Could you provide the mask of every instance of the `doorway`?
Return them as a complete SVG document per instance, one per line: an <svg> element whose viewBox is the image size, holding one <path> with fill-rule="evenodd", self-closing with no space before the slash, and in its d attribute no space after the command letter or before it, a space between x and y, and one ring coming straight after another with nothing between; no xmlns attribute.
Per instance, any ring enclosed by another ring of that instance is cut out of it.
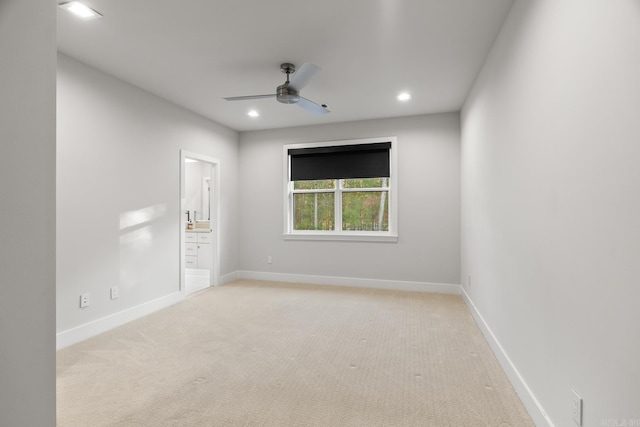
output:
<svg viewBox="0 0 640 427"><path fill-rule="evenodd" d="M197 153L180 150L180 222L180 291L186 295L211 286L217 286L220 280L219 225L219 173L220 163L217 159Z"/></svg>

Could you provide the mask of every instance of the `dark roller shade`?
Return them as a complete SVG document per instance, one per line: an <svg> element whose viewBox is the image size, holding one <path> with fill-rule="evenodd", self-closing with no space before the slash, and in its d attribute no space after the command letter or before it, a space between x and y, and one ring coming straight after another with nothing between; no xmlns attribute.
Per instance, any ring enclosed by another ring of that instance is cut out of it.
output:
<svg viewBox="0 0 640 427"><path fill-rule="evenodd" d="M389 154L391 146L390 142L379 143L293 149L287 150L290 156L292 181L311 180L334 179L365 178L390 177L390 165Z"/></svg>

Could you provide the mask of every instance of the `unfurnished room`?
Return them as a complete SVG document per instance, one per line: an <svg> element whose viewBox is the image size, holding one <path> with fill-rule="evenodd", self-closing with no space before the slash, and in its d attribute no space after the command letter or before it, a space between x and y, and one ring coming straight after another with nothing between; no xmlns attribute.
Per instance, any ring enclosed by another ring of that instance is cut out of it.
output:
<svg viewBox="0 0 640 427"><path fill-rule="evenodd" d="M640 143L640 2L636 0L362 0L112 1L0 0L0 193L2 197L0 292L0 426L225 426L640 427L640 319L637 306L640 299Z"/></svg>

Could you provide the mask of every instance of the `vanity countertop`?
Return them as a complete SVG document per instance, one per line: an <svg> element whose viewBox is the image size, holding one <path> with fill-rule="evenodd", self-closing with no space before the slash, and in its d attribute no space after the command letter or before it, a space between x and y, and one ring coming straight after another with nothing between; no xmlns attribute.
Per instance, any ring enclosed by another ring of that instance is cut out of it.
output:
<svg viewBox="0 0 640 427"><path fill-rule="evenodd" d="M211 229L207 228L205 229L199 229L193 228L195 229L186 229L185 231L188 233L207 233L211 232Z"/></svg>

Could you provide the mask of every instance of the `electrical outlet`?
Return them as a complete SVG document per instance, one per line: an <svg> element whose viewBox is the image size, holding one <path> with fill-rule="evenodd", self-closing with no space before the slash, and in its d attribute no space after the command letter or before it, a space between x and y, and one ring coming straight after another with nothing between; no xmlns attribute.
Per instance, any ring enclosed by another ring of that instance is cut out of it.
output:
<svg viewBox="0 0 640 427"><path fill-rule="evenodd" d="M82 294L80 297L80 308L85 308L89 306L90 304L90 294L86 293L87 294Z"/></svg>
<svg viewBox="0 0 640 427"><path fill-rule="evenodd" d="M471 275L468 275L468 287L470 288L472 284L471 277Z"/></svg>
<svg viewBox="0 0 640 427"><path fill-rule="evenodd" d="M577 394L575 390L571 389L572 393L571 410L573 420L578 426L582 426L582 398Z"/></svg>
<svg viewBox="0 0 640 427"><path fill-rule="evenodd" d="M272 256L269 255L267 258L267 262L268 264L272 264Z"/></svg>
<svg viewBox="0 0 640 427"><path fill-rule="evenodd" d="M114 300L119 298L119 291L118 287L111 287L110 290L110 296L111 300Z"/></svg>

